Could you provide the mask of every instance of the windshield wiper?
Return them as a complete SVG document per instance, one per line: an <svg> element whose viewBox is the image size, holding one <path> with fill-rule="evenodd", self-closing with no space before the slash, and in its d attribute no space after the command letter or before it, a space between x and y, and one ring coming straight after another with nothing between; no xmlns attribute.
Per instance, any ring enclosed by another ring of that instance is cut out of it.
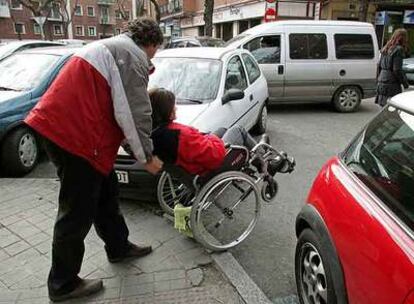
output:
<svg viewBox="0 0 414 304"><path fill-rule="evenodd" d="M3 87L0 86L0 91L19 91L19 90L11 88Z"/></svg>
<svg viewBox="0 0 414 304"><path fill-rule="evenodd" d="M185 98L177 98L178 100L182 100L187 101L192 103L203 104L203 101L195 99Z"/></svg>

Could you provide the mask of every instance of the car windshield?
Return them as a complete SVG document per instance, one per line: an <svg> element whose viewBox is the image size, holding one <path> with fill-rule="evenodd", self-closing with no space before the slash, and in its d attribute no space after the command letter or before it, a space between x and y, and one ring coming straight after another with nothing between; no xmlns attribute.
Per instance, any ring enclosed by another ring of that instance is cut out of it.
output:
<svg viewBox="0 0 414 304"><path fill-rule="evenodd" d="M233 45L234 44L238 44L236 43L243 39L249 36L248 34L241 34L239 35L238 35L229 40L225 43L224 43L223 47L229 47Z"/></svg>
<svg viewBox="0 0 414 304"><path fill-rule="evenodd" d="M60 57L56 55L28 53L23 54L19 53L9 57L0 62L0 90L8 90L23 91L30 90L38 86L43 80L45 76L53 67Z"/></svg>
<svg viewBox="0 0 414 304"><path fill-rule="evenodd" d="M185 58L154 58L153 62L155 66L155 72L151 75L149 83L149 88L164 88L171 91L176 95L177 103L200 102L209 102L216 98L220 82L222 66L221 61L218 60Z"/></svg>
<svg viewBox="0 0 414 304"><path fill-rule="evenodd" d="M353 172L386 204L401 218L412 228L414 228L414 122L414 116L408 113L390 106L375 118L348 149L343 156L344 161Z"/></svg>
<svg viewBox="0 0 414 304"><path fill-rule="evenodd" d="M7 44L1 45L0 46L0 59L8 55L14 51L17 47L16 44L12 43Z"/></svg>

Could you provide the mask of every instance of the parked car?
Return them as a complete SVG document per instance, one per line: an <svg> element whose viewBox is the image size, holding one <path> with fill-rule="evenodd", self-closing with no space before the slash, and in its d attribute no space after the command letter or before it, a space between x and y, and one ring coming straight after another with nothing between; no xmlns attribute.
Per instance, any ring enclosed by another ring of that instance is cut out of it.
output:
<svg viewBox="0 0 414 304"><path fill-rule="evenodd" d="M155 73L150 76L149 87L161 87L171 90L177 97L177 122L193 126L204 132L211 132L220 127L229 127L235 124L240 124L249 130L255 128L259 133L265 131L267 117L266 102L268 98L267 83L256 62L249 52L242 50L232 50L220 48L187 48L160 51L152 60L155 66ZM122 185L122 195L128 197L140 193L140 197L155 197L155 185L157 177L150 178L141 165L128 155L121 148L115 166L119 180Z"/></svg>
<svg viewBox="0 0 414 304"><path fill-rule="evenodd" d="M408 81L410 85L414 85L414 57L412 57L404 59L403 64L403 70L405 73L407 77Z"/></svg>
<svg viewBox="0 0 414 304"><path fill-rule="evenodd" d="M307 202L297 217L296 224L297 243L295 259L295 271L298 294L302 304L319 303L410 304L414 303L414 91L395 96L388 106L366 125L343 152L326 163L316 178L308 196Z"/></svg>
<svg viewBox="0 0 414 304"><path fill-rule="evenodd" d="M0 45L0 60L14 53L30 49L42 47L61 46L62 44L63 43L48 41L34 40L31 40L27 41L15 41L7 43L3 45Z"/></svg>
<svg viewBox="0 0 414 304"><path fill-rule="evenodd" d="M164 49L176 48L195 47L222 47L224 43L224 41L220 39L211 37L180 37L178 38L174 38L165 45Z"/></svg>
<svg viewBox="0 0 414 304"><path fill-rule="evenodd" d="M372 24L356 22L338 21L281 21L258 25L231 39L225 46L231 48L243 48L249 50L258 62L268 82L269 87L270 103L277 103L331 102L336 110L342 112L351 112L357 110L362 98L367 98L375 96L376 86L376 72L379 53L375 30Z"/></svg>
<svg viewBox="0 0 414 304"><path fill-rule="evenodd" d="M87 44L88 42L84 40L78 39L59 39L61 40L57 40L57 42L61 43L67 46L73 46L71 47L78 46L83 46Z"/></svg>
<svg viewBox="0 0 414 304"><path fill-rule="evenodd" d="M19 176L29 172L36 166L39 155L39 149L38 140L31 130L24 126L23 120L39 100L70 56L75 52L76 48L58 47L52 48L42 48L25 51L14 54L6 58L0 62L0 167L2 172L12 176Z"/></svg>

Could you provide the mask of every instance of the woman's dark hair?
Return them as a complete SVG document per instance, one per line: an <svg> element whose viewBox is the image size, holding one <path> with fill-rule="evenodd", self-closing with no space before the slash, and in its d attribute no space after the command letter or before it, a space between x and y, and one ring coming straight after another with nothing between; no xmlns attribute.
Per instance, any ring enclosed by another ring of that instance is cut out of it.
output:
<svg viewBox="0 0 414 304"><path fill-rule="evenodd" d="M164 41L163 34L159 26L155 20L148 18L138 18L128 23L127 28L126 26L126 31L130 33L132 38L136 44L144 46L158 45L162 45Z"/></svg>
<svg viewBox="0 0 414 304"><path fill-rule="evenodd" d="M396 30L395 31L390 39L386 44L381 51L384 54L388 54L393 51L396 46L401 46L406 53L408 54L409 49L408 44L408 33L406 29L402 28Z"/></svg>
<svg viewBox="0 0 414 304"><path fill-rule="evenodd" d="M151 103L152 108L152 112L153 128L154 129L164 124L168 124L171 120L170 118L173 111L175 107L175 95L170 91L160 88L156 88L158 89L153 89L149 91L149 95Z"/></svg>

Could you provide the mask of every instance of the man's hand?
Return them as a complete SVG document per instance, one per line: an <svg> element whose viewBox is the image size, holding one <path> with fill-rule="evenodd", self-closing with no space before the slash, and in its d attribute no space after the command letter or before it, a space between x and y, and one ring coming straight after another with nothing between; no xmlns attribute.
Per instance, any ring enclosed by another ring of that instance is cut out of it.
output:
<svg viewBox="0 0 414 304"><path fill-rule="evenodd" d="M154 175L155 175L162 169L163 163L158 157L154 156L153 156L151 160L145 164L145 170Z"/></svg>

